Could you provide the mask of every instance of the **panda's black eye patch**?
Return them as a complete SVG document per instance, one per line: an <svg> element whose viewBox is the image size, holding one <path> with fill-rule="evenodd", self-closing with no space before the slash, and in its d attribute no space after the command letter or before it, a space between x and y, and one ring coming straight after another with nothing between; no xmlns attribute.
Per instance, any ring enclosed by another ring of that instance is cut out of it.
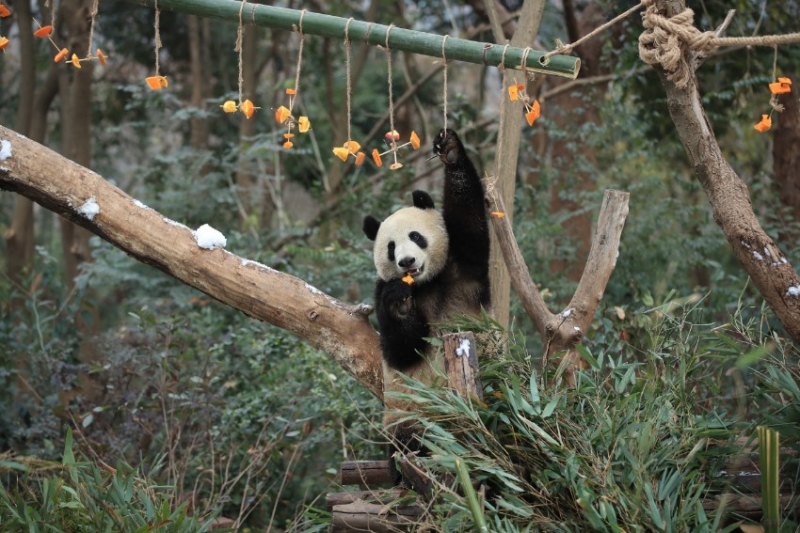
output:
<svg viewBox="0 0 800 533"><path fill-rule="evenodd" d="M394 241L390 241L387 246L388 250L388 257L389 261L394 262L395 258L395 243Z"/></svg>
<svg viewBox="0 0 800 533"><path fill-rule="evenodd" d="M419 233L415 231L409 232L409 239L423 249L427 248L428 244L427 239Z"/></svg>

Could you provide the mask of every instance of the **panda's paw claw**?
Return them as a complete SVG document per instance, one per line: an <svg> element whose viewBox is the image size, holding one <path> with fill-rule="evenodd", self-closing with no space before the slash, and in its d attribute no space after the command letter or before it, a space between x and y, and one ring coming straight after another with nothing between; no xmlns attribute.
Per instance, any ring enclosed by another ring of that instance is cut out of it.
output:
<svg viewBox="0 0 800 533"><path fill-rule="evenodd" d="M442 129L434 140L433 147L433 151L445 164L450 165L456 164L459 160L463 152L463 146L456 132L451 129Z"/></svg>

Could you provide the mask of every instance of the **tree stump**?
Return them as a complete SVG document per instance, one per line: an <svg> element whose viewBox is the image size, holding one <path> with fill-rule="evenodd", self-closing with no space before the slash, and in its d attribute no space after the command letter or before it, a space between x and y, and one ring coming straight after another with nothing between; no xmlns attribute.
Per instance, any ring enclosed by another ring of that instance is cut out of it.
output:
<svg viewBox="0 0 800 533"><path fill-rule="evenodd" d="M448 378L449 386L458 391L466 398L472 398L483 399L482 387L479 375L479 366L477 354L475 337L472 331L446 334L442 336L444 347L444 370Z"/></svg>

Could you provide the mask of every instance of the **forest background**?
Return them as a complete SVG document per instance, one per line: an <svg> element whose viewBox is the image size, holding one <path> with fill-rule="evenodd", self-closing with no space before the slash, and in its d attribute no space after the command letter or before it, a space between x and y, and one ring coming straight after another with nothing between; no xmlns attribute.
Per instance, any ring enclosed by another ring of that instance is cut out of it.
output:
<svg viewBox="0 0 800 533"><path fill-rule="evenodd" d="M49 460L61 457L68 425L76 431L75 443L94 464L126 462L159 483L173 487L168 499L200 511L214 510L255 527L308 528L309 504L331 487L338 462L346 459L381 457L380 403L324 354L282 330L258 322L129 257L105 241L14 194L1 193L0 386L0 452ZM286 103L285 89L294 85L299 45L298 33L248 28L242 35L242 91L262 108L250 119L220 110L223 101L238 98L237 25L165 11L160 14L160 68L170 87L152 92L143 81L154 71L153 10L125 2L100 2L92 38L108 57L107 65L86 62L81 70L51 60L54 48L25 29L51 17L48 5L14 1L14 17L0 21L0 34L16 38L0 60L0 122L90 168L151 208L194 229L207 222L226 234L228 250L292 275L345 302L370 303L374 280L371 247L359 229L365 213L382 216L405 204L412 189L442 190L440 164L426 161L428 150L403 154L405 166L397 171L341 163L329 150L347 136L345 55L342 41L306 36L298 108L312 120L312 130L288 150L282 148L284 129L274 120L272 110ZM797 381L796 356L783 331L733 255L690 168L668 112L664 89L654 70L640 62L636 45L642 22L636 14L575 49L583 65L579 83L539 75L528 83L528 92L541 100L542 116L533 127L524 126L513 211L514 229L529 269L552 310L563 308L574 290L588 252L593 221L605 188L630 191L630 208L615 269L584 349L591 359L627 370L619 390L690 361L696 385L682 399L695 410L727 409L730 436L763 419L774 384L764 379L771 364ZM783 100L787 110L773 114L773 130L761 134L752 127L769 108L768 83L773 81L773 49L739 47L713 52L698 72L704 107L727 159L749 186L754 212L793 265L800 261L796 146L800 133L796 92ZM494 40L483 1L410 2L373 0L369 2L289 2L289 7L489 42ZM481 172L492 173L502 92L497 68L450 62L448 70L448 125L460 132ZM441 125L443 79L430 58L395 52L393 95L410 95L395 107L395 129L405 134L415 129L426 149ZM354 43L352 66L352 139L364 139L389 112L385 51ZM800 9L795 2L706 1L695 7L698 28L717 27L730 8L738 10L728 35L778 34L795 31ZM636 3L632 2L548 2L536 44L552 49L557 38L570 43ZM542 353L542 345L513 294L507 327L520 360L507 369L529 375ZM57 6L56 40L74 47L88 39L84 29L91 1L63 0ZM783 46L777 56L778 74L795 80L800 60L797 46ZM521 2L494 3L509 37ZM605 377L607 366L592 371Z"/></svg>

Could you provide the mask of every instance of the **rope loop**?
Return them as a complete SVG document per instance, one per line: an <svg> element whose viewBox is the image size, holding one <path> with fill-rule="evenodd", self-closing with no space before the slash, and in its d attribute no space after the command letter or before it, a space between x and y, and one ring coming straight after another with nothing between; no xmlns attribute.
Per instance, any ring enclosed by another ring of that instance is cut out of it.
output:
<svg viewBox="0 0 800 533"><path fill-rule="evenodd" d="M299 20L298 25L295 29L300 35L302 38L303 34L303 20L305 15L307 11L307 9L302 9Z"/></svg>
<svg viewBox="0 0 800 533"><path fill-rule="evenodd" d="M716 35L713 31L702 32L693 25L694 11L688 8L672 17L666 17L658 13L654 0L642 0L646 8L642 15L645 31L639 36L639 53L641 60L650 65L660 65L667 73L667 79L672 81L680 88L686 86L692 74L692 70L688 63L684 52L686 47L692 51L706 54L717 48Z"/></svg>

